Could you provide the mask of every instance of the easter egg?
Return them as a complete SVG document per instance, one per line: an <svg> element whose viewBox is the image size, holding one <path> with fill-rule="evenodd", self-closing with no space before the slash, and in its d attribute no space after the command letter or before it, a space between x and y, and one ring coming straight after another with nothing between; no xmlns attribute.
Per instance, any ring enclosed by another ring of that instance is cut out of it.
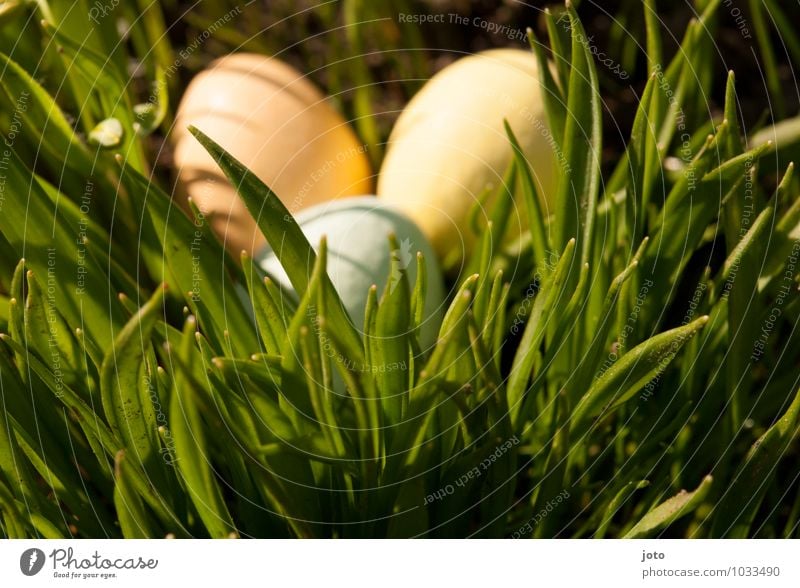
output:
<svg viewBox="0 0 800 588"><path fill-rule="evenodd" d="M325 96L301 73L277 59L254 54L239 53L216 60L190 82L179 106L173 136L175 165L178 175L179 195L192 198L204 214L211 213L212 226L229 249L237 256L242 249L251 252L262 245L264 240L254 220L214 160L188 131L189 125L194 125L217 142L251 170L274 191L292 213L330 199L372 192L372 180L366 150L347 123L329 103Z"/></svg>
<svg viewBox="0 0 800 588"><path fill-rule="evenodd" d="M508 121L533 169L537 189L544 200L543 208L555 190L555 171L554 142L547 126L536 58L530 51L515 49L492 49L460 59L433 76L413 98L399 117L389 139L387 151L378 179L377 194L380 199L396 206L416 222L447 266L457 265L474 247L475 237L467 227L468 213L488 185L500 186L513 154L502 120ZM515 217L509 221L509 233L520 233L525 224L524 204L518 203ZM482 213L488 218L491 202Z"/></svg>
<svg viewBox="0 0 800 588"><path fill-rule="evenodd" d="M409 284L412 289L416 281L417 262L416 255L419 251L425 256L427 279L424 322L420 330L421 348L426 349L435 342L444 309L444 283L434 252L419 228L409 219L391 206L372 197L342 199L324 203L300 212L295 218L310 243L316 248L324 235L327 240L327 272L356 328L361 332L363 328L364 315L369 288L377 284L379 298L386 287L393 287L397 278L390 276L392 254L388 238L393 233L401 250L395 252L407 273ZM292 286L275 253L268 245L254 257L260 265L283 289L293 291Z"/></svg>

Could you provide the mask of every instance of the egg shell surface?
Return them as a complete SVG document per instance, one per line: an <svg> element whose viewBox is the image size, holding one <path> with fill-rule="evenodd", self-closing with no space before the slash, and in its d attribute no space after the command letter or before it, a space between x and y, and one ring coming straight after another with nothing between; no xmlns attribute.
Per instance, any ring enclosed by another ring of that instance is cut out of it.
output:
<svg viewBox="0 0 800 588"><path fill-rule="evenodd" d="M547 127L536 58L530 51L518 49L492 49L460 59L434 75L412 99L399 117L389 139L386 155L379 175L377 191L379 198L396 206L416 222L427 237L442 260L461 260L473 250L475 237L467 227L467 218L471 208L488 185L500 186L513 155L503 122L507 119L532 167L544 210L555 191L555 169L554 142ZM527 225L524 204L519 203L509 223L509 237L518 236ZM482 213L487 221L492 206L490 201Z"/></svg>
<svg viewBox="0 0 800 588"><path fill-rule="evenodd" d="M274 191L292 213L329 199L372 192L372 178L366 150L348 124L323 95L303 74L280 60L256 54L238 53L217 60L193 79L186 91L179 106L172 138L175 147L174 158L178 176L179 194L193 199L204 213L212 212L212 227L236 256L243 249L251 252L265 242L254 220L214 160L187 130L189 125L194 125L218 143L249 168Z"/></svg>
<svg viewBox="0 0 800 588"><path fill-rule="evenodd" d="M421 347L427 350L435 341L444 311L445 294L443 280L434 252L416 225L393 207L373 197L359 197L327 202L301 212L295 217L301 229L316 250L323 235L327 238L328 257L327 262L328 274L357 330L363 332L364 314L369 289L373 284L378 286L379 299L387 285L391 285L391 254L388 236L394 234L400 247L399 257L407 272L409 286L413 289L416 279L416 255L419 250L425 257L427 274L427 294L425 304L425 318L421 331ZM291 283L272 248L266 246L256 256L256 262L283 288L293 293ZM313 269L308 266L309 275Z"/></svg>

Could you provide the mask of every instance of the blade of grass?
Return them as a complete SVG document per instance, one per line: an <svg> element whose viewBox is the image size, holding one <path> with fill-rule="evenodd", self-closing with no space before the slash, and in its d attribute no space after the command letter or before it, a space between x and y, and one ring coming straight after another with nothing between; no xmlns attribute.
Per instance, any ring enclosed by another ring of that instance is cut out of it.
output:
<svg viewBox="0 0 800 588"><path fill-rule="evenodd" d="M600 178L600 156L602 147L601 126L601 111L597 77L590 48L582 25L569 0L565 4L569 17L572 40L571 70L567 95L567 115L564 132L563 151L568 166L563 170L556 197L554 246L562 250L570 238L576 237L581 264L574 265L568 284L574 286L578 269L584 263L595 263L592 254L595 214Z"/></svg>
<svg viewBox="0 0 800 588"><path fill-rule="evenodd" d="M764 433L752 446L722 496L715 509L711 535L717 537L744 538L750 536L750 531L762 502L775 475L779 462L785 457L789 445L798 432L798 422L800 418L800 391L798 391L791 404L781 418Z"/></svg>
<svg viewBox="0 0 800 588"><path fill-rule="evenodd" d="M641 387L664 371L683 345L701 329L708 321L708 317L704 316L689 324L654 336L634 348L608 369L582 396L571 416L572 426L578 431L588 424L590 419L601 413L606 413L631 398Z"/></svg>
<svg viewBox="0 0 800 588"><path fill-rule="evenodd" d="M316 259L316 255L294 219L280 200L262 181L210 138L194 127L190 127L190 131L212 156L234 186L251 214L257 221L259 228L272 247L298 295L302 296L308 287L309 277L305 268L312 267ZM360 339L345 311L341 304L332 304L327 318L350 348L360 346ZM322 278L326 289L335 291L326 273Z"/></svg>
<svg viewBox="0 0 800 588"><path fill-rule="evenodd" d="M634 539L650 537L667 527L680 518L692 512L702 504L709 492L713 481L712 476L706 476L695 490L691 492L683 491L659 505L646 514L623 538Z"/></svg>
<svg viewBox="0 0 800 588"><path fill-rule="evenodd" d="M150 348L151 335L164 302L165 287L157 290L146 304L127 323L116 337L114 343L105 355L100 370L100 385L103 409L112 430L121 441L126 452L126 460L133 460L143 468L154 487L164 490L166 483L157 430L158 426L148 378L145 377L145 358Z"/></svg>
<svg viewBox="0 0 800 588"><path fill-rule="evenodd" d="M188 494L207 532L214 538L224 538L235 532L236 528L226 504L210 461L208 434L207 428L202 420L199 405L196 398L199 392L183 371L179 369L175 375L169 414L170 429L174 444L178 470L184 482ZM172 351L179 356L183 364L190 364L196 323L193 317L189 317L185 323L180 347Z"/></svg>
<svg viewBox="0 0 800 588"><path fill-rule="evenodd" d="M575 250L576 240L571 238L567 243L554 271L541 288L534 300L529 318L520 343L515 354L507 387L508 401L512 425L516 431L520 420L528 417L521 413L528 384L537 355L551 319L551 310L560 298L566 296L564 290L571 268L576 265L573 254Z"/></svg>

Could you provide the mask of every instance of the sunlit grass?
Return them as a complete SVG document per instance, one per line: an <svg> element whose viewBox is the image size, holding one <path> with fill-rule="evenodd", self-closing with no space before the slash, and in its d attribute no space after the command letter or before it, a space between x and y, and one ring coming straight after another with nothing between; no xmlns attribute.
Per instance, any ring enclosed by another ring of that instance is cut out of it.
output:
<svg viewBox="0 0 800 588"><path fill-rule="evenodd" d="M478 246L454 285L435 348L423 355L418 336L426 285L411 283L399 263L391 269L400 286L367 301L364 336L354 329L326 273L326 243L309 243L276 195L209 137L192 130L229 178L279 256L299 299L289 300L248 257L231 260L197 210L186 215L152 174L155 154L147 137L169 125L170 50L157 15L135 22L124 46L112 18L78 23L68 3L41 3L6 14L25 29L12 53L7 30L0 59L5 148L0 149L0 377L4 424L0 429L0 529L4 537L148 537L179 536L335 537L482 536L499 537L796 536L800 509L796 489L798 411L797 278L799 205L792 165L780 170L778 190L766 192L759 163L775 153L772 143L744 144L731 73L723 113L709 121L702 75L717 1L688 26L679 52L665 64L650 15L647 44L652 75L641 96L626 152L607 179L601 172L603 103L593 54L576 13L547 14L547 31L569 31L546 46L532 38L532 59L540 59L550 127L559 153L559 185L553 210L541 206L530 166L508 127L515 158L484 225L475 219ZM380 130L369 122L370 94L355 100L364 141L379 143ZM530 231L517 242L502 246L512 210L526 216ZM348 3L347 22L358 22L360 3ZM132 79L126 66L135 56L144 66ZM32 57L36 40L45 44L41 63ZM121 3L119 10L132 17L137 3ZM200 250L189 247L202 231Z"/></svg>

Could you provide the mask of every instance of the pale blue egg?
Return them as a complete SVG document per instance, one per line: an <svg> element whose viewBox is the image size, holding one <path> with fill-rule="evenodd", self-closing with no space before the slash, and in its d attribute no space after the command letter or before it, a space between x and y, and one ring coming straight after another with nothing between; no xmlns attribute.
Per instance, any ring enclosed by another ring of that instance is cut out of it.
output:
<svg viewBox="0 0 800 588"><path fill-rule="evenodd" d="M427 294L425 304L425 319L421 329L421 345L424 350L435 342L445 308L444 303L445 294L443 280L436 257L429 243L415 223L392 206L373 197L366 196L333 200L305 209L294 217L311 244L316 250L322 237L326 235L328 247L327 269L331 280L358 332L363 330L364 314L369 288L377 284L379 299L390 280L391 252L388 236L394 234L400 246L400 261L406 268L409 282L412 288L416 280L417 251L425 256L427 272ZM283 288L293 293L290 281L272 248L268 246L255 254L255 261Z"/></svg>

